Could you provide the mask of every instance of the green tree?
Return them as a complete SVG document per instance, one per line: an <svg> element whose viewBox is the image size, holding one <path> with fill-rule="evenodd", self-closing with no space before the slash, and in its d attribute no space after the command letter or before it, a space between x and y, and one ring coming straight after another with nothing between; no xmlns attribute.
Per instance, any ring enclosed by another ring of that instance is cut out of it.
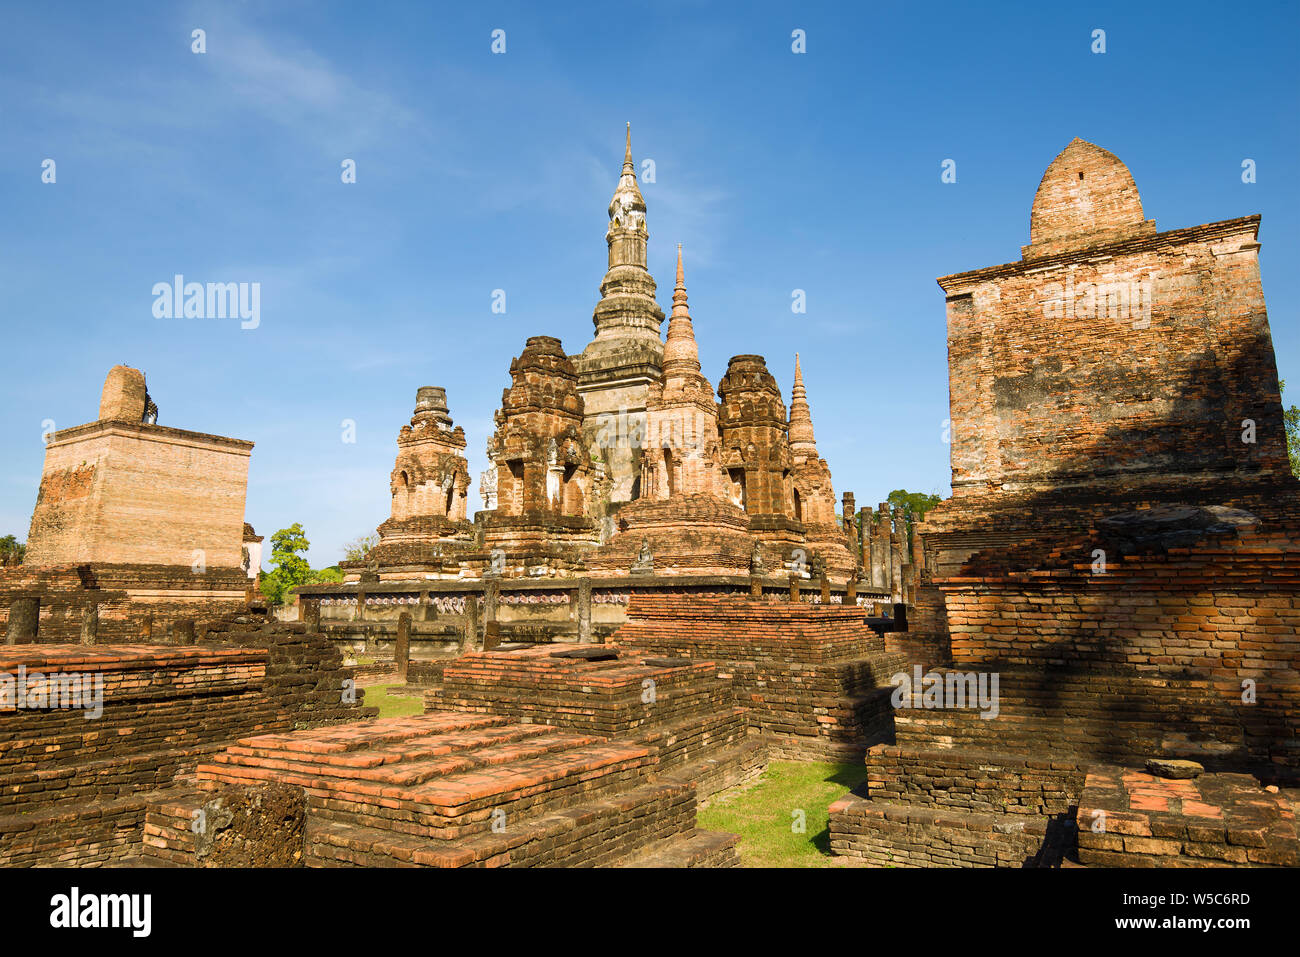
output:
<svg viewBox="0 0 1300 957"><path fill-rule="evenodd" d="M262 577L262 593L272 605L283 604L289 590L296 586L311 583L313 573L308 562L300 553L308 550L310 546L300 522L277 531L271 536L272 550L271 562L273 570Z"/></svg>
<svg viewBox="0 0 1300 957"><path fill-rule="evenodd" d="M272 564L286 583L286 587L308 583L312 570L306 559L298 553L308 551L310 544L300 523L295 523L289 527L279 530L272 535Z"/></svg>
<svg viewBox="0 0 1300 957"><path fill-rule="evenodd" d="M279 574L278 569L273 569L272 571L264 573L260 576L259 587L268 604L275 606L283 604L286 588Z"/></svg>
<svg viewBox="0 0 1300 957"><path fill-rule="evenodd" d="M923 520L925 513L943 500L939 494L914 493L899 489L891 492L887 497L887 502L893 505L909 509L915 521Z"/></svg>
<svg viewBox="0 0 1300 957"><path fill-rule="evenodd" d="M1300 408L1293 404L1289 407L1283 405L1285 431L1289 456L1294 477L1300 478ZM1285 392L1285 380L1279 380L1279 392Z"/></svg>
<svg viewBox="0 0 1300 957"><path fill-rule="evenodd" d="M312 571L311 584L335 584L344 582L344 575L338 566L330 566L323 569Z"/></svg>
<svg viewBox="0 0 1300 957"><path fill-rule="evenodd" d="M16 536L10 534L0 538L0 566L21 564L25 557L25 545L17 540Z"/></svg>

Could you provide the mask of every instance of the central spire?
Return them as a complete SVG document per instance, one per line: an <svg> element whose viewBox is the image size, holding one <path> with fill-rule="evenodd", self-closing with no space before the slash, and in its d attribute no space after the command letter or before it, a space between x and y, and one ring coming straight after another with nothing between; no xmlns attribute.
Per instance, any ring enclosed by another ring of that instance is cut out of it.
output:
<svg viewBox="0 0 1300 957"><path fill-rule="evenodd" d="M655 300L656 285L647 267L648 230L646 224L646 205L638 185L631 149L629 122L626 132L624 161L619 179L608 208L609 223L606 235L608 250L608 268L600 288L602 298L593 315L597 340L634 338L659 341L663 313Z"/></svg>
<svg viewBox="0 0 1300 957"><path fill-rule="evenodd" d="M626 136L625 155L621 174L608 209L610 223L606 242L610 242L611 266L615 265L613 239L618 229L631 232L642 240L639 246L630 246L619 251L627 254L616 261L623 264L636 265L645 268L645 240L647 236L645 225L645 204L637 182L630 144L630 123L628 123Z"/></svg>

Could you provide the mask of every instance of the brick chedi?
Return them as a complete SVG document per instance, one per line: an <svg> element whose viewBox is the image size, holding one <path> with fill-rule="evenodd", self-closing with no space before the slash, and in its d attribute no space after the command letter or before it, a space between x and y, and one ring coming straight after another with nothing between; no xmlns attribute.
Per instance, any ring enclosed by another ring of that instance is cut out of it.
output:
<svg viewBox="0 0 1300 957"><path fill-rule="evenodd" d="M927 513L922 528L926 551L918 616L943 634L923 660L934 669L903 696L895 718L896 744L869 751L867 785L830 808L831 849L884 864L1017 866L1073 860L1090 865L1201 866L1295 864L1294 812L1276 790L1300 780L1300 588L1300 484L1289 475L1274 356L1258 269L1257 215L1160 233L1146 218L1132 176L1112 153L1076 139L1051 163L1037 191L1021 261L940 278L948 312L953 497ZM991 712L949 694L926 700L933 689L994 687ZM1196 783L1151 774L1168 761L1197 763Z"/></svg>
<svg viewBox="0 0 1300 957"><path fill-rule="evenodd" d="M622 171L608 210L608 267L600 287L601 298L594 310L595 337L579 355L571 356L584 406L583 434L592 457L605 468L609 482L608 502L618 504L638 497L641 468L641 437L645 423L646 399L652 385L660 379L664 347L660 337L664 315L656 300L656 284L647 267L646 205L638 186L631 152L629 124ZM595 502L598 517L605 513L607 502Z"/></svg>
<svg viewBox="0 0 1300 957"><path fill-rule="evenodd" d="M145 422L148 401L143 373L120 365L109 373L102 393L99 421L55 432L49 438L40 489L29 532L26 561L29 565L116 563L190 565L198 561L209 567L240 568L245 498L251 442L170 428Z"/></svg>
<svg viewBox="0 0 1300 957"><path fill-rule="evenodd" d="M511 386L503 391L502 405L496 414L496 429L488 446L488 455L497 469L497 506L485 521L485 545L505 550L508 564L536 562L534 567L548 566L548 561L569 547L595 545L596 531L587 509L591 462L582 432L583 401L577 390L577 376L558 339L545 336L529 337L524 352L511 363Z"/></svg>
<svg viewBox="0 0 1300 957"><path fill-rule="evenodd" d="M97 421L50 434L40 487L32 518L24 564L0 571L0 618L7 623L14 600L37 628L19 627L11 638L20 642L65 640L80 633L118 641L135 639L180 617L242 609L257 569L246 556L244 511L251 442L157 425L157 407L147 393L143 372L126 366L115 366L105 379Z"/></svg>
<svg viewBox="0 0 1300 957"><path fill-rule="evenodd" d="M779 387L760 355L740 355L732 357L718 388L722 462L729 497L749 514L751 531L775 553L770 567L794 560L807 562L803 525L794 519L792 479L793 458L789 447L787 415Z"/></svg>
<svg viewBox="0 0 1300 957"><path fill-rule="evenodd" d="M702 375L686 291L681 251L679 244L676 283L663 363L663 379L651 387L647 400L646 426L639 499L621 507L617 515L617 534L588 563L591 569L626 573L641 560L641 547L648 547L655 570L664 573L746 574L750 569L752 546L746 513L729 498L721 469L717 409L711 383Z"/></svg>
<svg viewBox="0 0 1300 957"><path fill-rule="evenodd" d="M818 454L810 410L798 355L796 353L795 374L789 416L788 435L792 461L792 493L793 517L804 526L807 541L825 563L828 571L838 578L850 578L856 573L856 563L850 551L848 538L836 519L836 501L829 465Z"/></svg>
<svg viewBox="0 0 1300 957"><path fill-rule="evenodd" d="M1113 154L1076 138L1051 164L1038 187L1031 214L1031 241L1019 262L943 277L949 335L953 497L926 517L927 540L937 547L940 565L951 570L980 547L1020 540L1034 509L1053 508L1057 522L1086 530L1090 515L1116 511L1116 496L1147 501L1196 495L1221 503L1220 489L1266 488L1290 480L1276 370L1258 266L1258 215L1160 233L1145 216L1131 174Z"/></svg>
<svg viewBox="0 0 1300 957"><path fill-rule="evenodd" d="M392 516L378 528L381 541L366 558L383 566L422 565L439 556L446 545L472 543L474 528L467 518L467 499L470 480L467 461L463 453L466 441L462 427L452 427L444 388L428 386L418 389L416 407L409 425L403 426L398 437L399 451L391 477Z"/></svg>

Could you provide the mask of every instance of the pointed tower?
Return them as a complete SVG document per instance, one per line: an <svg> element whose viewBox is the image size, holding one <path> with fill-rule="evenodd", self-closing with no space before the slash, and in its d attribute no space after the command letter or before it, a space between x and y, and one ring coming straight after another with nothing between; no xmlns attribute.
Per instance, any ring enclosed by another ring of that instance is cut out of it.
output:
<svg viewBox="0 0 1300 957"><path fill-rule="evenodd" d="M684 278L684 272L681 243L677 247L676 283L674 289L672 309L663 357L663 372L665 383L672 379L680 381L693 376L700 378L700 364L698 360L698 349L688 308L688 301Z"/></svg>
<svg viewBox="0 0 1300 957"><path fill-rule="evenodd" d="M641 546L645 544L660 567L680 573L735 575L749 572L755 545L748 533L749 520L744 510L732 502L721 468L717 407L710 382L702 375L687 298L681 249L679 244L673 306L663 356L663 378L648 389L638 499L618 507L614 537L587 561L589 570L616 574L634 573L641 560Z"/></svg>
<svg viewBox="0 0 1300 957"><path fill-rule="evenodd" d="M673 306L663 358L663 381L649 390L641 476L641 497L662 500L676 494L705 494L725 498L718 452L717 410L711 385L701 373L692 321L689 313L681 248L679 243Z"/></svg>
<svg viewBox="0 0 1300 957"><path fill-rule="evenodd" d="M586 412L582 429L594 462L603 464L610 488L608 502L617 504L638 497L647 392L659 381L664 348L660 336L664 315L656 301L656 283L647 268L646 206L638 185L631 153L629 123L622 171L608 209L609 223L606 234L609 264L600 288L601 298L594 310L595 337L580 355L571 357ZM606 503L591 503L598 518L606 512Z"/></svg>
<svg viewBox="0 0 1300 957"><path fill-rule="evenodd" d="M825 562L829 573L834 577L854 575L856 568L848 540L836 517L836 502L831 473L827 461L819 457L799 356L796 352L796 363L788 426L789 444L792 462L791 478L794 519L803 523L808 543Z"/></svg>
<svg viewBox="0 0 1300 957"><path fill-rule="evenodd" d="M789 440L792 453L798 458L800 454L816 456L816 444L806 390L803 381L799 356L796 352L796 363L789 422Z"/></svg>

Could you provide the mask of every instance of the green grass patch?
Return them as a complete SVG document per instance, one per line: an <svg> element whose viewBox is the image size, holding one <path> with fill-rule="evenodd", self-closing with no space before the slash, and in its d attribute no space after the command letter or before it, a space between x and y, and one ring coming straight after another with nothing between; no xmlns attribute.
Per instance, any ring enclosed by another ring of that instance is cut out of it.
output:
<svg viewBox="0 0 1300 957"><path fill-rule="evenodd" d="M739 834L738 847L743 867L819 867L834 866L829 844L828 806L867 778L864 764L774 761L756 782L714 797L708 807L698 813L698 826L703 829Z"/></svg>
<svg viewBox="0 0 1300 957"><path fill-rule="evenodd" d="M389 689L404 687L400 682L391 684L367 686L363 689L365 693L363 704L367 707L379 707L379 717L384 718L417 715L423 713L424 707L422 696L409 696L389 695Z"/></svg>

